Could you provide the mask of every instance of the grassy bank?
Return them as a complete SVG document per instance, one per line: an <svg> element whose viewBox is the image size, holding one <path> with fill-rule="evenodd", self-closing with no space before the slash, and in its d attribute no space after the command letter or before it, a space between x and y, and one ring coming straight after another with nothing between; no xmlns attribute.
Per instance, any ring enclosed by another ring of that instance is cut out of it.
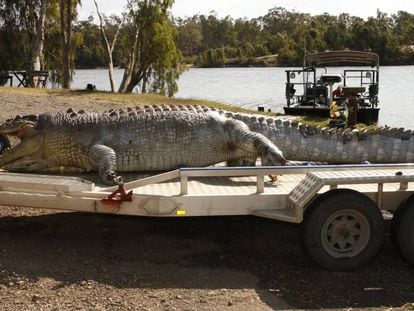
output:
<svg viewBox="0 0 414 311"><path fill-rule="evenodd" d="M234 112L253 113L260 114L258 111L246 109L233 105L224 104L214 101L194 99L189 99L171 98L159 95L151 94L140 94L136 93L128 94L115 93L100 91L89 91L79 90L73 91L69 90L55 89L20 88L0 87L0 102L4 105L8 106L11 100L19 105L15 107L33 106L35 104L42 104L42 111L60 107L64 105L68 107L83 108L90 110L100 110L104 109L130 107L138 106L167 104L172 105L198 105L212 107L219 109L228 110ZM268 115L270 113L261 113Z"/></svg>

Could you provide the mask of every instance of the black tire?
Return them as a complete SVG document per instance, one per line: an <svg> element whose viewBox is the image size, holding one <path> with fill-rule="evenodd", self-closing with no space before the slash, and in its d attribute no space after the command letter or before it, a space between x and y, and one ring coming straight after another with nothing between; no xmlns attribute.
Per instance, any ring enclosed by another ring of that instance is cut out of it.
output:
<svg viewBox="0 0 414 311"><path fill-rule="evenodd" d="M307 208L302 225L302 242L306 252L318 265L327 270L340 271L349 271L357 269L363 266L369 262L376 256L382 245L384 237L384 221L381 213L374 202L366 196L356 191L345 189L340 189L327 192L321 196Z"/></svg>
<svg viewBox="0 0 414 311"><path fill-rule="evenodd" d="M391 231L393 244L396 249L402 258L409 262L412 265L414 265L414 196L411 196L408 200L399 207L394 214L391 226Z"/></svg>

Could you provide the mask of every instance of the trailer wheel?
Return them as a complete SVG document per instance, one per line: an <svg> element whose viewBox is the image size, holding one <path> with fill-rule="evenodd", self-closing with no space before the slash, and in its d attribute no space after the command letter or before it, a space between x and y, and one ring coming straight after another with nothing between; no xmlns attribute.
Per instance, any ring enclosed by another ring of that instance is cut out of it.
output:
<svg viewBox="0 0 414 311"><path fill-rule="evenodd" d="M306 211L302 225L302 242L305 249L309 256L319 265L327 270L346 271L358 269L373 259L381 247L384 235L384 222L381 214L375 203L370 199L364 195L356 191L345 189L331 190L318 198Z"/></svg>
<svg viewBox="0 0 414 311"><path fill-rule="evenodd" d="M391 226L392 239L394 246L399 253L401 257L407 261L414 266L414 200L414 196L411 196L408 200L399 207L394 214Z"/></svg>

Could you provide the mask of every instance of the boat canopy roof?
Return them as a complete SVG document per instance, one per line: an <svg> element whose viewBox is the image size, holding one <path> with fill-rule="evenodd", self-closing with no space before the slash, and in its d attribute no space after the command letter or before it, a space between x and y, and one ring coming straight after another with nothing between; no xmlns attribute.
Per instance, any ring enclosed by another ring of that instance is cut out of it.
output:
<svg viewBox="0 0 414 311"><path fill-rule="evenodd" d="M307 66L318 66L332 64L355 64L362 65L379 66L379 58L377 54L372 52L354 51L332 51L310 54L306 55L305 61Z"/></svg>

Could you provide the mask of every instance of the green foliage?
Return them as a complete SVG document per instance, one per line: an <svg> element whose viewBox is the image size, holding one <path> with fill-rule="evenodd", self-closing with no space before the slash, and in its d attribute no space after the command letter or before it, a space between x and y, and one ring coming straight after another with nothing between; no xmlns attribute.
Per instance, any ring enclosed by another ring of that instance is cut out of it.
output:
<svg viewBox="0 0 414 311"><path fill-rule="evenodd" d="M167 18L154 23L154 34L152 38L152 43L153 61L151 65L152 67L150 83L150 87L151 93L153 93L171 96L178 91L178 87L175 81L178 79L181 72L181 56L175 45L173 38L173 29Z"/></svg>
<svg viewBox="0 0 414 311"><path fill-rule="evenodd" d="M196 61L197 66L204 67L223 67L226 63L227 58L226 56L227 50L223 48L218 48L220 49L210 49L200 54Z"/></svg>
<svg viewBox="0 0 414 311"><path fill-rule="evenodd" d="M31 47L28 43L29 42L27 34L21 31L10 32L8 31L0 31L0 70L21 70L27 68L29 63L28 55L30 55Z"/></svg>
<svg viewBox="0 0 414 311"><path fill-rule="evenodd" d="M180 33L177 39L178 45L185 55L189 53L181 39L191 34L184 34L189 29L197 29L197 49L192 49L192 53L198 52L196 65L205 67L222 66L222 63L217 61L216 56L218 49L224 48L224 52L226 61L225 66L253 64L254 58L272 54L278 54L278 65L285 66L300 66L303 61L305 45L307 53L319 52L327 50L340 50L344 49L368 51L373 51L379 54L382 64L412 64L414 39L414 15L407 12L402 11L390 16L379 11L375 17L371 17L366 20L343 13L338 16L333 16L326 14L312 16L308 14L287 11L283 8L277 7L272 9L264 16L249 20L243 19L234 20L228 16L220 20L213 11L210 15L196 15L177 22L177 27Z"/></svg>
<svg viewBox="0 0 414 311"><path fill-rule="evenodd" d="M95 24L88 21L82 21L75 25L74 29L74 33L81 36L81 44L78 44L76 50L76 68L91 68L106 67L108 63L107 62L107 54L105 49L102 43L102 35L98 25Z"/></svg>
<svg viewBox="0 0 414 311"><path fill-rule="evenodd" d="M379 54L382 65L393 64L414 64L414 14L402 11L389 15L380 11L374 16L364 19L344 13L337 16L323 14L314 16L277 7L270 9L266 15L251 19L234 19L230 17L218 18L215 12L205 15L197 15L183 19L171 19L169 10L173 4L173 0L131 0L126 23L122 26L117 47L113 52L113 62L116 67L129 68L137 28L139 32L135 54L136 65L128 91L138 87L142 90L172 95L176 90L176 80L182 71L182 54L187 61L202 67L245 66L266 66L270 65L291 66L301 66L306 47L307 53L343 49L371 51ZM29 69L30 57L36 30L35 26L40 0L0 0L0 70ZM99 27L91 18L87 21L79 21L73 26L71 62L79 68L107 67L108 61ZM60 33L59 0L51 0L47 16L44 55L42 61L45 69L61 69L62 59ZM106 28L110 37L114 34L116 23L116 17L106 17ZM277 55L277 61L267 62L266 55Z"/></svg>
<svg viewBox="0 0 414 311"><path fill-rule="evenodd" d="M0 70L12 70L31 69L31 58L37 27L37 20L41 4L41 0L0 0ZM50 0L48 15L48 23L53 23L54 15L54 10L57 0Z"/></svg>
<svg viewBox="0 0 414 311"><path fill-rule="evenodd" d="M136 87L143 93L149 91L153 93L163 94L171 96L177 91L177 86L176 81L183 70L181 53L176 47L174 39L175 34L173 25L169 18L169 10L174 2L170 0L156 0L152 1L144 0L130 0L127 25L128 30L121 40L121 44L126 52L126 68L119 92L132 92Z"/></svg>
<svg viewBox="0 0 414 311"><path fill-rule="evenodd" d="M176 32L177 30L176 40L176 44L178 48L182 52L184 56L192 56L201 52L202 48L201 45L202 41L201 26L195 19L191 19L184 23L180 20L177 21Z"/></svg>

